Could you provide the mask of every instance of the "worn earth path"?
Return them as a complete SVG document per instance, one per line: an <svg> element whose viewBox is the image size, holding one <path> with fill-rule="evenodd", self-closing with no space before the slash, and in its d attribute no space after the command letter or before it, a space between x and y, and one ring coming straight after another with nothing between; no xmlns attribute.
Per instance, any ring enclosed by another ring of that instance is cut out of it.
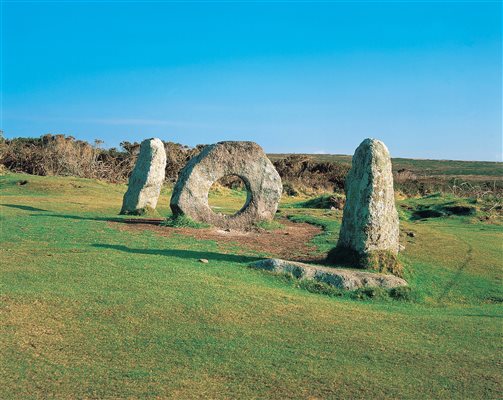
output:
<svg viewBox="0 0 503 400"><path fill-rule="evenodd" d="M259 252L274 257L298 261L312 262L322 260L325 255L319 253L311 240L323 231L320 227L305 223L295 223L282 218L283 229L268 231L257 231L243 232L235 230L224 230L212 227L200 229L186 228L175 228L138 223L132 224L117 222L110 222L109 224L119 230L132 232L151 231L162 236L170 237L175 234L179 234L202 240L212 240L216 242L221 250L225 252L233 251L242 253Z"/></svg>

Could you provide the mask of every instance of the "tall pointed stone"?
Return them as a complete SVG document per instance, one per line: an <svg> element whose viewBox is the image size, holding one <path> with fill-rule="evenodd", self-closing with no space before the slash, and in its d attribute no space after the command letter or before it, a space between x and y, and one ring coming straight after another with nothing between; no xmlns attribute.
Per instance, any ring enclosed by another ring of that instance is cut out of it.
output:
<svg viewBox="0 0 503 400"><path fill-rule="evenodd" d="M343 219L337 246L328 255L328 262L347 264L357 267L375 270L383 272L387 271L400 275L401 267L396 256L399 250L399 220L395 204L391 161L388 149L381 141L374 139L365 139L356 150L352 160L352 167L346 179L346 202L343 213Z"/></svg>
<svg viewBox="0 0 503 400"><path fill-rule="evenodd" d="M127 190L124 196L122 205L121 214L132 214L141 215L148 211L156 208L157 203L165 176L166 160L166 154L164 145L160 139L153 138L144 140L140 146L140 151L134 168L130 176Z"/></svg>

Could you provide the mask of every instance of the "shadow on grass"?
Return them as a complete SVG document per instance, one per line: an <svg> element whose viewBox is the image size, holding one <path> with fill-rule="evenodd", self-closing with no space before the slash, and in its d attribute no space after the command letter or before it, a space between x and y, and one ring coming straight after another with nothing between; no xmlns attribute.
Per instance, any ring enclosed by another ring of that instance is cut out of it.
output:
<svg viewBox="0 0 503 400"><path fill-rule="evenodd" d="M199 251L175 249L142 249L130 248L123 245L101 244L93 244L92 246L97 248L110 249L121 251L134 254L153 255L157 255L181 258L186 259L206 259L214 261L219 261L243 263L249 263L255 261L262 260L264 257L257 257L240 255L220 253L205 251Z"/></svg>
<svg viewBox="0 0 503 400"><path fill-rule="evenodd" d="M54 214L42 214L46 217L51 217L67 219L82 220L102 221L111 222L116 222L128 224L140 224L159 225L166 219L143 218L139 217L137 218L129 216L126 216L126 218L114 217L104 217L82 216L76 215ZM41 216L38 214L32 214L32 216Z"/></svg>
<svg viewBox="0 0 503 400"><path fill-rule="evenodd" d="M48 210L37 208L29 206L20 205L12 204L0 204L2 206L20 209L22 210L36 212L47 212Z"/></svg>
<svg viewBox="0 0 503 400"><path fill-rule="evenodd" d="M82 220L100 221L119 222L126 222L125 220L121 218L105 217L99 217L71 215L59 214L43 214L42 216L47 217L51 217L67 219ZM39 214L34 214L31 216L40 216ZM45 210L40 210L43 211Z"/></svg>
<svg viewBox="0 0 503 400"><path fill-rule="evenodd" d="M473 248L471 244L467 243L468 247L465 258L458 268L456 272L449 282L448 282L439 298L439 302L442 303L448 296L451 290L458 284L461 279L463 271L469 264L472 260L473 256Z"/></svg>

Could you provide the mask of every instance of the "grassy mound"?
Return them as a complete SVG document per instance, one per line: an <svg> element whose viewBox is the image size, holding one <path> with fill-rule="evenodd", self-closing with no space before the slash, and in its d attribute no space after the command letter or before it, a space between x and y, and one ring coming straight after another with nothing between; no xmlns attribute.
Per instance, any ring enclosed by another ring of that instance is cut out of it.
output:
<svg viewBox="0 0 503 400"><path fill-rule="evenodd" d="M479 217L485 213L482 209L483 204L474 199L458 198L451 196L443 196L439 194L434 194L423 198L411 199L401 202L401 206L402 216L411 220L417 220L433 218L438 218L454 216L469 217Z"/></svg>

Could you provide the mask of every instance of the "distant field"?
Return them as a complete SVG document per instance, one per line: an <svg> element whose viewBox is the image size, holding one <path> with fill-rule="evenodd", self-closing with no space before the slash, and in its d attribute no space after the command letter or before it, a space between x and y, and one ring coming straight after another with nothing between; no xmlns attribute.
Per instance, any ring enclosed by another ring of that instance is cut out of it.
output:
<svg viewBox="0 0 503 400"><path fill-rule="evenodd" d="M436 160L397 158L392 158L394 172L401 169L408 169L419 175L436 176L446 175L451 176L473 176L503 178L503 162L469 161L441 160ZM313 154L300 154L300 155L312 157L313 161L322 162L339 162L351 164L351 156L347 155ZM273 160L284 158L291 154L281 154L268 154L269 158Z"/></svg>

